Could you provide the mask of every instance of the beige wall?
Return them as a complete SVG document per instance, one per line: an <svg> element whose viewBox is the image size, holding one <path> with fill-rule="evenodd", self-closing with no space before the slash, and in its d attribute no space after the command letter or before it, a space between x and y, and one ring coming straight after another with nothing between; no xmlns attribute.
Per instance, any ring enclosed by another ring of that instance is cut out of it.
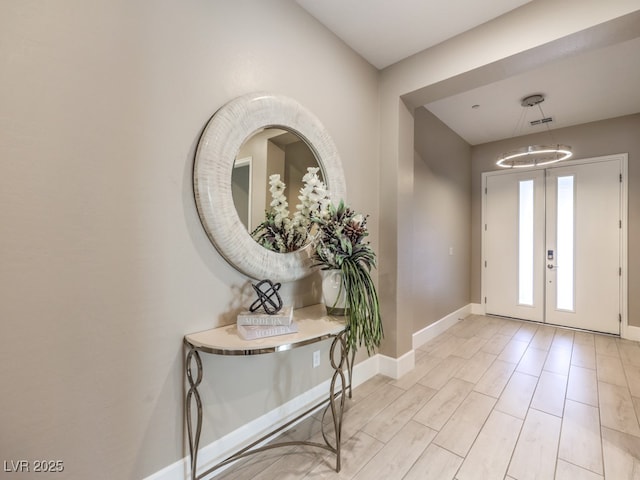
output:
<svg viewBox="0 0 640 480"><path fill-rule="evenodd" d="M414 111L415 125L414 199L413 206L414 241L413 294L412 302L415 309L412 329L416 332L438 320L470 303L471 231L471 148L467 143L422 106Z"/></svg>
<svg viewBox="0 0 640 480"><path fill-rule="evenodd" d="M193 201L191 170L197 140L210 115L233 97L259 89L290 95L314 113L332 136L344 162L349 204L370 215L371 240L379 255L378 279L386 332L382 352L396 358L410 350L414 323L413 289L414 108L420 104L582 49L610 36L588 34L582 43L548 43L638 9L634 1L540 0L378 73L290 0L82 1L7 0L0 4L0 106L0 266L0 382L0 449L3 459L57 458L65 462L65 479L140 479L184 456L182 409L183 366L182 335L231 321L247 282L212 248L198 220ZM205 357L206 376L202 388L205 412L203 445L215 440L323 381L326 369L311 370L311 348L247 359ZM305 282L285 286L288 297L305 296ZM530 29L532 22L563 18L546 29ZM612 25L604 33L629 31Z"/></svg>
<svg viewBox="0 0 640 480"><path fill-rule="evenodd" d="M351 206L371 215L372 241L377 244L378 214L378 73L290 0L160 0L152 1L8 0L0 3L0 206L0 382L0 460L59 459L65 463L65 479L141 479L183 458L183 335L233 320L226 315L237 306L247 279L228 266L208 241L196 214L191 179L193 157L198 138L209 117L226 102L239 95L258 90L273 91L295 98L323 122L342 156ZM327 369L312 370L312 348L258 358L204 358L205 445L322 382ZM296 292L297 285L288 285L288 293Z"/></svg>
<svg viewBox="0 0 640 480"><path fill-rule="evenodd" d="M625 0L602 2L598 0L537 0L389 67L380 73L380 197L383 201L380 206L380 249L381 255L379 272L383 317L387 336L382 352L397 359L411 350L414 319L420 315L419 306L413 305L411 284L417 252L412 234L413 224L410 214L414 191L414 109L427 103L527 71L545 63L639 36L640 12L637 2ZM545 28L530 28L537 23Z"/></svg>
<svg viewBox="0 0 640 480"><path fill-rule="evenodd" d="M633 239L640 238L640 135L640 114L632 115L555 130L553 134L557 141L573 146L573 159L581 159L620 153L628 153L628 239L628 271L629 325L640 326L640 250ZM472 224L471 287L471 298L473 302L480 303L481 276L481 172L500 169L495 164L495 160L499 153L511 150L526 144L548 143L548 134L542 133L472 147Z"/></svg>

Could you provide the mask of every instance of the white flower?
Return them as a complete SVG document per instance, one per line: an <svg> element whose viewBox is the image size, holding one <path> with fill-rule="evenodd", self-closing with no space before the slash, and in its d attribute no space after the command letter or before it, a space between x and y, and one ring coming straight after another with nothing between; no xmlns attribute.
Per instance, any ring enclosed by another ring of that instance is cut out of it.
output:
<svg viewBox="0 0 640 480"><path fill-rule="evenodd" d="M353 216L350 223L355 227L360 227L362 224L364 220L364 218L362 214L357 214Z"/></svg>
<svg viewBox="0 0 640 480"><path fill-rule="evenodd" d="M330 204L331 206L331 201L329 197L325 197L320 203L319 213L319 217L322 219L327 219L330 215L329 210Z"/></svg>
<svg viewBox="0 0 640 480"><path fill-rule="evenodd" d="M307 173L304 175L302 179L304 184L316 184L321 183L321 182L317 174L318 170L319 172L319 167L308 167L307 169Z"/></svg>
<svg viewBox="0 0 640 480"><path fill-rule="evenodd" d="M325 214L324 211L327 207L330 201L326 187L317 174L320 168L316 167L309 167L306 174L303 177L304 186L300 190L300 194L298 197L300 203L297 208L300 213L308 216L310 221L311 216L323 218Z"/></svg>
<svg viewBox="0 0 640 480"><path fill-rule="evenodd" d="M277 210L281 210L288 205L285 199L281 197L276 197L278 198L273 198L270 204L270 206Z"/></svg>
<svg viewBox="0 0 640 480"><path fill-rule="evenodd" d="M290 217L287 198L284 193L286 186L278 173L269 176L269 190L271 194L270 213L276 231L272 233L273 237L274 249L282 252L295 250L309 241L314 241L314 233L317 234L317 228L313 231L315 219L325 219L330 217L329 208L331 201L325 185L318 175L320 167L310 167L302 178L303 186L299 192L295 213ZM260 243L260 234L258 233L256 238Z"/></svg>

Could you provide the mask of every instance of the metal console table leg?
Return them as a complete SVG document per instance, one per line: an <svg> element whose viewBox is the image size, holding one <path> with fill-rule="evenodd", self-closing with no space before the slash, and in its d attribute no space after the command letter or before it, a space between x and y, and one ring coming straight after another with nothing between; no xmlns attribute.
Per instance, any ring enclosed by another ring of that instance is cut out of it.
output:
<svg viewBox="0 0 640 480"><path fill-rule="evenodd" d="M349 372L348 352L346 345L346 331L338 335L333 341L330 350L330 359L331 365L334 370L330 386L329 398L334 428L335 437L335 446L334 448L336 456L336 472L340 472L341 466L341 443L342 421L346 396L346 384L344 370L344 365L346 361ZM324 423L323 421L322 430L323 437L327 446L332 446L324 431ZM335 350L338 345L340 350L339 361L335 363ZM336 409L336 400L339 396L339 407ZM336 393L336 384L339 380L340 386ZM348 382L351 383L351 377Z"/></svg>
<svg viewBox="0 0 640 480"><path fill-rule="evenodd" d="M342 423L347 389L351 398L351 378L352 366L349 360L349 353L346 342L346 330L334 336L330 349L330 364L334 371L331 379L328 399L320 402L290 421L200 474L197 473L197 461L203 416L202 403L198 388L202 380L203 372L202 362L198 350L185 340L185 344L188 349L185 364L186 375L189 386L186 395L184 408L189 442L190 463L192 480L200 480L223 466L250 455L279 447L292 446L308 446L320 448L330 451L336 455L336 473L341 470L341 443ZM322 419L322 433L324 444L310 441L295 441L275 443L257 447L261 443L274 436L308 415L317 410L327 403ZM336 437L333 443L324 429L325 418L327 411L331 411L333 430ZM195 403L196 411L195 426L192 411ZM346 384L345 365L349 379L349 385Z"/></svg>
<svg viewBox="0 0 640 480"><path fill-rule="evenodd" d="M191 480L196 480L197 476L197 458L202 425L202 402L197 388L201 383L203 371L201 359L197 350L188 345L189 349L186 358L186 374L189 385L185 400L185 411L189 441L191 476ZM197 416L195 432L193 431L192 410L192 401L195 401ZM196 366L196 375L194 380L192 369L192 362L195 358Z"/></svg>

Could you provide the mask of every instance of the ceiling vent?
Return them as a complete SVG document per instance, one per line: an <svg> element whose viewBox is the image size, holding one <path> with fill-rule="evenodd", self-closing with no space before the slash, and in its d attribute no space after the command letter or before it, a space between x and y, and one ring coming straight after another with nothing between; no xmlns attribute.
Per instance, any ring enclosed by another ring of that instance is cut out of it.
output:
<svg viewBox="0 0 640 480"><path fill-rule="evenodd" d="M553 122L553 118L551 117L547 117L541 119L530 121L530 126L535 126L539 125L546 124Z"/></svg>
<svg viewBox="0 0 640 480"><path fill-rule="evenodd" d="M503 153L498 157L497 166L505 168L512 168L535 167L555 163L566 159L572 156L571 146L559 144L550 144L548 145L531 145L519 148L515 150ZM517 124L525 126L526 109L537 106L541 116L539 120L529 122L531 126L538 125L544 125L551 140L555 143L548 123L552 122L552 117L546 117L540 105L544 100L543 94L534 94L526 97L521 100L521 106L525 107L521 117Z"/></svg>

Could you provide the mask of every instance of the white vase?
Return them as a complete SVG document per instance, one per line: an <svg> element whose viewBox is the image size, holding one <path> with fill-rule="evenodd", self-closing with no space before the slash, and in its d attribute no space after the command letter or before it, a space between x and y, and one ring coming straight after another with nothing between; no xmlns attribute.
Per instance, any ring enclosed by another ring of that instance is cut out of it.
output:
<svg viewBox="0 0 640 480"><path fill-rule="evenodd" d="M322 279L322 287L324 303L328 314L340 316L348 314L347 292L343 280L342 272L338 269L322 270L323 281Z"/></svg>

